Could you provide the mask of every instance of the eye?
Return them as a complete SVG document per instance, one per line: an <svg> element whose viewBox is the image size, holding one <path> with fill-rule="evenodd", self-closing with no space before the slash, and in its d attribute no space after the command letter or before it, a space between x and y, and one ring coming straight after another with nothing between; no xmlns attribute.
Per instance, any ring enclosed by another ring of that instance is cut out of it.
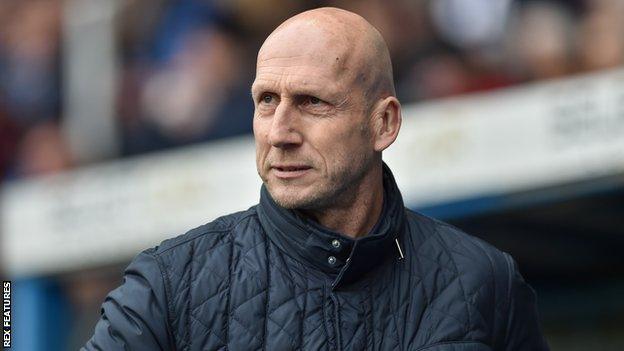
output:
<svg viewBox="0 0 624 351"><path fill-rule="evenodd" d="M301 103L302 105L315 106L319 106L325 103L323 100L317 97L309 95L304 95L306 96L301 96Z"/></svg>
<svg viewBox="0 0 624 351"><path fill-rule="evenodd" d="M273 100L273 96L269 94L263 94L261 98L261 101L266 104L270 104Z"/></svg>
<svg viewBox="0 0 624 351"><path fill-rule="evenodd" d="M315 96L309 95L300 95L297 99L299 104L301 108L312 114L326 114L331 111L332 105L326 101L322 99Z"/></svg>

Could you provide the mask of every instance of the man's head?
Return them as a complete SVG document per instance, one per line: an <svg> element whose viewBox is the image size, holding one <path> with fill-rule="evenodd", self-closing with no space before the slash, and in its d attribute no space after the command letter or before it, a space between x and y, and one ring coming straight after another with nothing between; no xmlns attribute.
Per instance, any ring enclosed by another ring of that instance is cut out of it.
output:
<svg viewBox="0 0 624 351"><path fill-rule="evenodd" d="M256 143L256 159L258 172L274 200L283 207L294 209L320 210L355 199L363 184L371 181L372 174L381 174L381 152L395 140L401 123L400 105L395 96L391 64L387 47L379 32L363 18L351 12L334 8L321 8L298 14L280 25L266 40L258 53L256 77L252 87L255 110L253 125Z"/></svg>

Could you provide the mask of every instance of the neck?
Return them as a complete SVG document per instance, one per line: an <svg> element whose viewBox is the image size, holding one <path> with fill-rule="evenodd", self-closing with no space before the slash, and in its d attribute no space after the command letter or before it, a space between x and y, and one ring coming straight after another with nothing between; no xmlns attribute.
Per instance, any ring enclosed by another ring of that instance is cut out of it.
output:
<svg viewBox="0 0 624 351"><path fill-rule="evenodd" d="M343 197L342 201L337 201L334 207L317 210L309 210L301 211L302 214L314 220L323 226L333 231L355 238L367 235L372 229L377 222L381 214L383 207L384 196L382 166L375 166L354 188L349 189Z"/></svg>

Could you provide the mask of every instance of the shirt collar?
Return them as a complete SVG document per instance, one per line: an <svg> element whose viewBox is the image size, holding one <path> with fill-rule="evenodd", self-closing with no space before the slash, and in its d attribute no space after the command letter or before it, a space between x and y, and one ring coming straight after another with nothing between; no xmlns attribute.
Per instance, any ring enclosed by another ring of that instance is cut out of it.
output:
<svg viewBox="0 0 624 351"><path fill-rule="evenodd" d="M332 285L333 289L352 282L379 264L389 255L399 256L395 241L402 231L405 219L403 200L390 169L383 163L384 205L379 219L369 235L355 239L340 233L332 231L308 219L301 218L292 211L280 206L272 199L264 184L261 189L260 203L258 207L258 215L262 226L271 241L287 254L305 264L309 264L327 274L333 279Z"/></svg>

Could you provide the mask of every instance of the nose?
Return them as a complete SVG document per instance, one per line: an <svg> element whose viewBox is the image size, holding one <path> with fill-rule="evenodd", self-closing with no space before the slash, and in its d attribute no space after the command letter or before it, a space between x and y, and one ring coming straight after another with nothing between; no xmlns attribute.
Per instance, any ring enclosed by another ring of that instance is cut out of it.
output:
<svg viewBox="0 0 624 351"><path fill-rule="evenodd" d="M298 129L296 111L290 108L286 101L282 101L277 107L273 116L271 127L269 134L269 143L273 146L279 148L293 148L301 145L303 138Z"/></svg>

